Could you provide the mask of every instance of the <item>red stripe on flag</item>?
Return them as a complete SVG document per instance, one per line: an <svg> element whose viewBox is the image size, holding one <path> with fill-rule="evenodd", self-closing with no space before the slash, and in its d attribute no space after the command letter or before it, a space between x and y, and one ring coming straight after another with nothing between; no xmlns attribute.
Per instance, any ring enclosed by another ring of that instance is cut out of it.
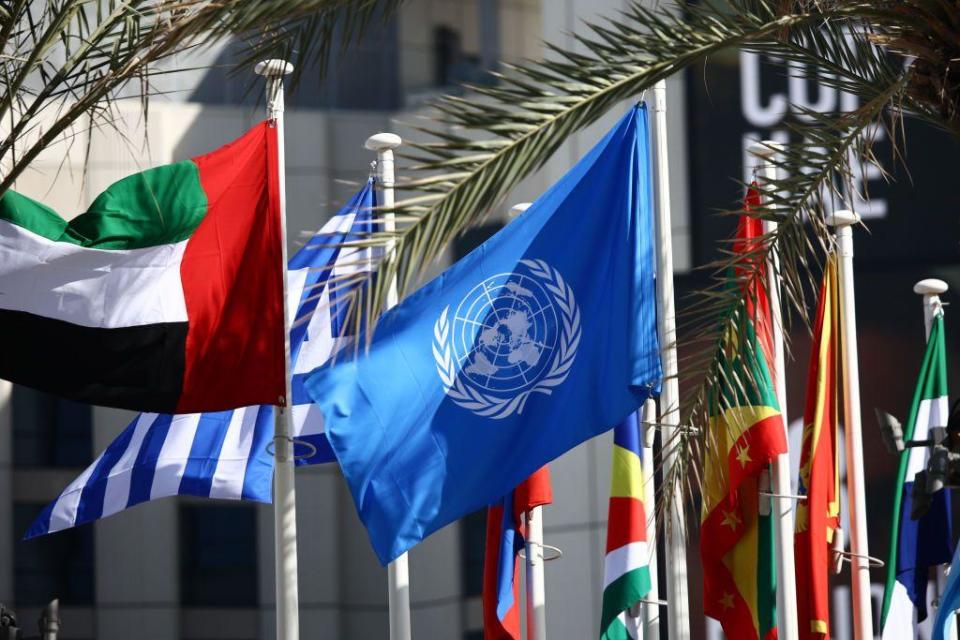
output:
<svg viewBox="0 0 960 640"><path fill-rule="evenodd" d="M607 553L633 542L647 541L645 505L639 500L634 498L616 497L611 497L609 501L609 508L607 542L606 551Z"/></svg>
<svg viewBox="0 0 960 640"><path fill-rule="evenodd" d="M208 203L206 215L187 245L180 268L188 319L183 387L176 413L211 411L260 404L276 404L285 393L284 372L283 280L276 129L263 122L237 140L209 154L194 159Z"/></svg>

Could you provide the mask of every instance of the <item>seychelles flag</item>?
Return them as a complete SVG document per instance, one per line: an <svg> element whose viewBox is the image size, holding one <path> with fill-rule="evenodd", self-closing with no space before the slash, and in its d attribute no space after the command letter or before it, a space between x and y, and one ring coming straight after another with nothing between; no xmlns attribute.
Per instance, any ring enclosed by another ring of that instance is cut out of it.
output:
<svg viewBox="0 0 960 640"><path fill-rule="evenodd" d="M627 615L627 611L648 595L651 588L650 564L653 550L648 547L647 510L652 506L644 504L646 495L643 479L643 458L641 444L641 428L635 412L614 429L611 489L609 503L607 541L604 572L604 586L600 636L600 640L626 640L640 637L635 619Z"/></svg>
<svg viewBox="0 0 960 640"><path fill-rule="evenodd" d="M285 395L282 242L277 164L277 129L264 121L237 140L209 154L125 177L98 196L88 210L68 221L46 206L10 190L0 200L0 378L86 403L160 413L184 413L225 410L243 406L280 403Z"/></svg>
<svg viewBox="0 0 960 640"><path fill-rule="evenodd" d="M886 640L913 637L915 624L927 618L926 595L930 567L950 562L953 554L950 491L945 489L933 495L929 511L917 521L911 518L912 490L916 475L926 467L930 451L925 447L906 448L900 455L897 480L893 499L894 513L881 618L882 639ZM943 315L941 310L933 320L917 384L904 430L905 440L926 440L932 427L946 426L949 414Z"/></svg>

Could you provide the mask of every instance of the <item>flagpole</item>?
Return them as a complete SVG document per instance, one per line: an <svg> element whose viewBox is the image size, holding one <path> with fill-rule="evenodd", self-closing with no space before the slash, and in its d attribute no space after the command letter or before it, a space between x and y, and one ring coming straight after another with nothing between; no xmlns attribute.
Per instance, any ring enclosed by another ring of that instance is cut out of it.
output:
<svg viewBox="0 0 960 640"><path fill-rule="evenodd" d="M872 640L874 636L872 615L870 565L866 513L859 378L854 289L852 225L859 223L860 217L850 210L838 210L827 217L827 223L835 228L839 259L839 277L841 316L841 347L844 388L844 413L848 503L850 507L853 611L855 640Z"/></svg>
<svg viewBox="0 0 960 640"><path fill-rule="evenodd" d="M647 399L643 406L641 415L643 456L642 471L645 507L650 510L646 517L646 527L649 562L650 590L647 600L655 602L644 602L642 608L642 621L644 633L643 640L658 640L660 636L660 605L656 602L659 598L659 584L658 579L656 502L653 449L656 432L656 402L652 399Z"/></svg>
<svg viewBox="0 0 960 640"><path fill-rule="evenodd" d="M536 506L525 514L526 526L525 544L526 594L526 606L527 640L546 640L545 582L544 567L542 506ZM527 202L514 205L508 213L511 219L519 215L529 207L532 203Z"/></svg>
<svg viewBox="0 0 960 640"><path fill-rule="evenodd" d="M411 640L411 621L408 554L403 553L388 565L389 640ZM401 138L393 133L378 133L368 138L364 148L377 152L377 180L379 184L381 195L378 205L385 208L391 208L394 204L395 171L393 150L402 144ZM386 309L398 305L397 279L393 277L386 299ZM390 232L395 230L394 213L386 213L383 217L383 231ZM391 251L393 247L387 246L387 254Z"/></svg>
<svg viewBox="0 0 960 640"><path fill-rule="evenodd" d="M913 290L917 295L922 295L925 331L925 337L929 341L933 320L937 313L942 312L942 304L940 296L948 290L947 282L937 279L924 279L915 284ZM935 589L934 606L940 607L940 600L945 588L946 580L945 564L936 565L934 585Z"/></svg>
<svg viewBox="0 0 960 640"><path fill-rule="evenodd" d="M933 320L936 315L942 308L942 304L940 296L948 290L948 284L942 280L936 279L924 279L916 283L913 289L914 293L923 296L923 305L925 332L926 339L929 339L931 329Z"/></svg>
<svg viewBox="0 0 960 640"><path fill-rule="evenodd" d="M666 108L666 81L661 79L654 87L654 102L656 141L657 197L656 209L657 293L657 321L663 371L663 382L660 400L660 423L662 431L664 478L670 477L676 462L680 433L679 395L672 246L672 231L669 186ZM687 527L682 485L678 482L664 487L664 491L670 492L673 506L669 514L669 522L665 524L667 600L669 633L671 640L689 640L690 632L686 553Z"/></svg>
<svg viewBox="0 0 960 640"><path fill-rule="evenodd" d="M798 619L795 570L793 509L791 483L791 469L788 451L777 456L772 463L773 504L777 505L775 521L778 546L777 563L778 625L781 640L798 640ZM785 358L779 268L779 254L774 248L769 254L766 272L766 289L771 310L774 353L774 366L775 386L784 429L785 442L789 441L787 430L788 421L787 408ZM769 183L777 179L776 155L782 150L782 145L774 141L765 141L751 145L749 152L759 158L758 177ZM763 233L768 234L775 232L779 223L773 220L763 220Z"/></svg>
<svg viewBox="0 0 960 640"><path fill-rule="evenodd" d="M287 408L291 400L290 321L287 300L287 268L284 133L284 109L283 76L292 72L293 65L281 59L264 60L256 65L255 72L266 78L266 97L268 117L276 128L277 144L277 162L281 227L281 250L283 270L283 299L285 379L285 394L275 412L274 453L274 513L276 608L276 640L299 640L297 540L296 503L294 468L292 415Z"/></svg>

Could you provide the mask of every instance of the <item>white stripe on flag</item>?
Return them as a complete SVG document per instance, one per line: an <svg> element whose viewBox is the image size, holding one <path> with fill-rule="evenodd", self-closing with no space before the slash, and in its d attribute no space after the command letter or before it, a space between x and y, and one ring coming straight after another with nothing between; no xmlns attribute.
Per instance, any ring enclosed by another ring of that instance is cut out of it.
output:
<svg viewBox="0 0 960 640"><path fill-rule="evenodd" d="M927 440L931 427L946 426L949 410L948 398L942 397L922 399L918 409L912 440ZM915 447L910 449L905 482L913 482L916 474L925 468L929 457L929 449L925 447Z"/></svg>
<svg viewBox="0 0 960 640"><path fill-rule="evenodd" d="M129 500L132 469L135 463L146 433L157 417L155 413L140 414L127 448L111 469L107 471L107 481L105 489L101 518L118 512L126 508Z"/></svg>
<svg viewBox="0 0 960 640"><path fill-rule="evenodd" d="M605 555L604 570L604 588L629 571L648 565L650 560L646 541L631 542L609 552Z"/></svg>
<svg viewBox="0 0 960 640"><path fill-rule="evenodd" d="M249 407L234 411L220 452L210 491L210 498L240 499L244 483L244 479L252 445L259 407Z"/></svg>
<svg viewBox="0 0 960 640"><path fill-rule="evenodd" d="M157 461L150 494L151 500L178 494L179 489L184 470L186 466L200 419L202 414L183 414L173 416L166 438Z"/></svg>
<svg viewBox="0 0 960 640"><path fill-rule="evenodd" d="M291 407L291 415L294 422L294 433L295 437L315 435L324 433L322 413L319 408L315 403L310 403L303 405L295 405Z"/></svg>
<svg viewBox="0 0 960 640"><path fill-rule="evenodd" d="M627 634L631 640L642 640L643 636L643 629L639 617L633 618L628 615L626 611L619 614L616 620L623 625Z"/></svg>
<svg viewBox="0 0 960 640"><path fill-rule="evenodd" d="M895 581L889 609L885 624L881 632L881 640L901 640L914 637L916 617L916 610L908 594L905 586L901 582Z"/></svg>
<svg viewBox="0 0 960 640"><path fill-rule="evenodd" d="M91 475L103 457L102 453L85 469L83 473L72 482L58 498L56 504L51 513L50 523L48 533L59 531L74 526L80 499L83 489Z"/></svg>
<svg viewBox="0 0 960 640"><path fill-rule="evenodd" d="M4 295L0 297L0 308L25 312L82 326L107 328L135 326L168 322L187 322L187 313L179 267L188 241L130 250L100 250L50 240L7 221L0 220L0 278Z"/></svg>

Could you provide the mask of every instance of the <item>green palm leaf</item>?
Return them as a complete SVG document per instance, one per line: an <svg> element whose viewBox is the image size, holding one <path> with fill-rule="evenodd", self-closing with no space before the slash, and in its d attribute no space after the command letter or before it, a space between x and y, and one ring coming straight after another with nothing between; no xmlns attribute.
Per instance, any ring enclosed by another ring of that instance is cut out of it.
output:
<svg viewBox="0 0 960 640"><path fill-rule="evenodd" d="M298 73L312 64L322 72L337 36L345 47L377 16L390 16L403 0L232 0L228 2L201 0L12 0L0 8L0 122L4 122L4 137L0 139L1 195L46 147L65 137L85 114L93 117L92 126L111 125L113 104L121 89L136 81L145 111L152 74L165 73L158 65L194 48L206 47L237 37L245 44L238 66L249 66L262 58L281 57L299 62Z"/></svg>

